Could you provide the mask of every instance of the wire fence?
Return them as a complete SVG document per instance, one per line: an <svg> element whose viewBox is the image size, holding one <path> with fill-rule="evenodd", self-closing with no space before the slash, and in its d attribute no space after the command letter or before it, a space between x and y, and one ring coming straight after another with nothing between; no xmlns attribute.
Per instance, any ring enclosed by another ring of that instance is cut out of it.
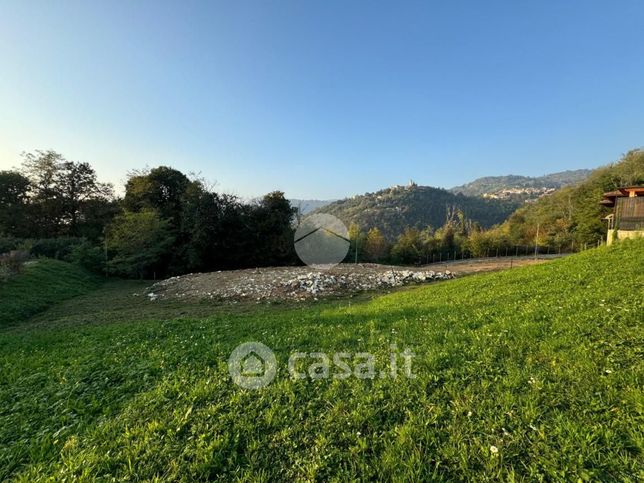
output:
<svg viewBox="0 0 644 483"><path fill-rule="evenodd" d="M585 243L576 247L573 244L569 246L531 245L519 245L492 247L482 250L473 251L468 249L436 250L419 255L415 265L428 265L434 263L442 263L473 259L498 258L538 257L570 254L601 246L606 242L599 239L597 243Z"/></svg>

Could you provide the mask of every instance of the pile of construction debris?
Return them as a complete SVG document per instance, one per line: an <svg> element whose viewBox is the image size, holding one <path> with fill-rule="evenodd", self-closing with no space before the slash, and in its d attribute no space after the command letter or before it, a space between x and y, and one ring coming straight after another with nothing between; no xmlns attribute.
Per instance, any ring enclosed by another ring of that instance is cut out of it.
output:
<svg viewBox="0 0 644 483"><path fill-rule="evenodd" d="M309 267L286 267L239 270L187 275L170 278L150 286L144 294L151 301L170 298L193 299L212 299L231 302L248 301L273 301L284 300L301 301L315 299L322 297L347 295L365 291L382 289L449 279L455 276L448 270L437 272L429 270L411 269L373 264L350 265L335 266L329 270L316 270Z"/></svg>

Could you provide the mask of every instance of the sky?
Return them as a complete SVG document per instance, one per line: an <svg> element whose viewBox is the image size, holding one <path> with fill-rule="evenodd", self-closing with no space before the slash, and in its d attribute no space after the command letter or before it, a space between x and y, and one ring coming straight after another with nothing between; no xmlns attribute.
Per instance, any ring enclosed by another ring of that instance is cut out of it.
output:
<svg viewBox="0 0 644 483"><path fill-rule="evenodd" d="M129 170L166 164L215 182L217 190L249 198L280 189L290 198L326 199L373 191L412 179L419 184L450 187L487 175L523 174L536 176L561 170L594 167L618 160L624 152L644 145L644 1L457 1L450 2L297 0L293 1L48 1L0 0L0 170L19 166L22 151L54 149L70 160L91 162L101 179L122 187Z"/></svg>

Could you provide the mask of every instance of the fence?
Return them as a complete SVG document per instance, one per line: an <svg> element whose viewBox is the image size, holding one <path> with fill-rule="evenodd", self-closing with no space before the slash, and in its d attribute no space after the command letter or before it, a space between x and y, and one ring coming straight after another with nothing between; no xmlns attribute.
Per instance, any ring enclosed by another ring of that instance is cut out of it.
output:
<svg viewBox="0 0 644 483"><path fill-rule="evenodd" d="M450 262L471 259L514 257L560 255L573 253L597 247L605 244L605 240L598 240L597 243L586 243L580 246L575 247L574 243L566 247L560 246L556 247L545 245L523 245L503 246L490 248L481 253L476 254L466 249L440 250L426 253L419 257L416 263L418 265L437 263Z"/></svg>

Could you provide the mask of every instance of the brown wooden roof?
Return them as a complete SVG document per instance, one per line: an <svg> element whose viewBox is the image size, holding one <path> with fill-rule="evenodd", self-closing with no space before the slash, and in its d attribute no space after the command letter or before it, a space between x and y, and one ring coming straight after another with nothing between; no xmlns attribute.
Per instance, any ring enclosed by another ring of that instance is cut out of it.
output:
<svg viewBox="0 0 644 483"><path fill-rule="evenodd" d="M644 186L631 186L627 187L623 187L613 191L607 192L603 194L603 199L599 203L608 207L614 207L616 198L627 197L629 196L631 192L635 192L635 196L644 196Z"/></svg>

